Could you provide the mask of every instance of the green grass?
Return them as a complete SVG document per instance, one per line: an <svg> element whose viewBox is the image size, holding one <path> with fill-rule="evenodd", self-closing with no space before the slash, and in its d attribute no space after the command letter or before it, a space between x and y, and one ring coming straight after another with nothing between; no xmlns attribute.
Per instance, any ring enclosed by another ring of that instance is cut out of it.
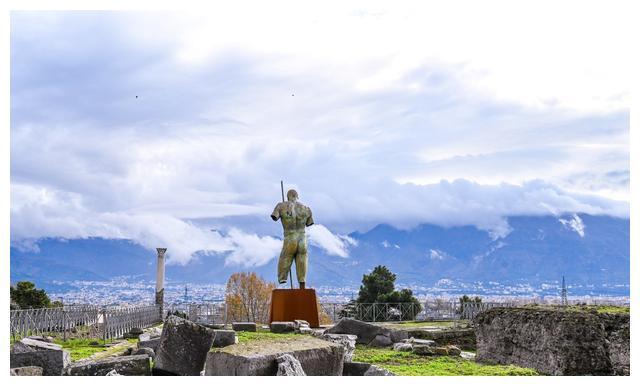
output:
<svg viewBox="0 0 640 386"><path fill-rule="evenodd" d="M387 369L398 375L413 376L429 376L433 375L438 376L450 375L457 376L465 375L486 376L523 375L539 375L535 370L511 365L507 366L501 365L484 365L457 357L433 357L421 356L408 352L400 352L389 349L371 348L358 344L353 361L365 362L375 364Z"/></svg>
<svg viewBox="0 0 640 386"><path fill-rule="evenodd" d="M279 341L300 339L303 335L291 333L279 334L268 331L260 331L254 332L240 331L235 333L238 338L238 343L242 344L252 342L258 342Z"/></svg>
<svg viewBox="0 0 640 386"><path fill-rule="evenodd" d="M630 312L630 307L628 306L609 306L603 305L601 306L579 306L581 310L582 309L591 310L595 309L598 313L625 314L629 314ZM573 307L577 307L575 306L570 306Z"/></svg>
<svg viewBox="0 0 640 386"><path fill-rule="evenodd" d="M547 310L561 310L579 312L591 312L595 311L598 313L623 314L630 314L630 306L600 305L570 305L565 307L558 305L545 305L531 304L523 307L528 308Z"/></svg>
<svg viewBox="0 0 640 386"><path fill-rule="evenodd" d="M61 339L57 339L53 342L60 345L63 347L62 348L70 352L71 358L74 361L87 358L97 353L105 352L108 355L113 355L125 350L133 344L134 345L138 342L138 338L131 338L124 340L117 340L120 341L125 341L131 344L126 347L106 347L101 339L68 339L66 342ZM93 345L89 343L93 342L98 343Z"/></svg>
<svg viewBox="0 0 640 386"><path fill-rule="evenodd" d="M99 352L106 351L108 348L102 344L101 340L91 339L68 339L66 342L61 339L57 339L54 343L61 345L64 349L69 351L71 356L71 360L75 361L89 357L94 354ZM90 345L91 342L97 342L99 345Z"/></svg>

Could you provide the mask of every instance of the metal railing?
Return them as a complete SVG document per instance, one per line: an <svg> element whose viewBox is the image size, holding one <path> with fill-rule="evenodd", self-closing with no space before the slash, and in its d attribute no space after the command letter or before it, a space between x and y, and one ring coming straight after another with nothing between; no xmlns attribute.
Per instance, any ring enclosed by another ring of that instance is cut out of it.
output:
<svg viewBox="0 0 640 386"><path fill-rule="evenodd" d="M98 321L100 308L96 306L86 305L79 306L69 306L50 308L15 310L10 310L10 324L11 334L14 339L30 335L37 335L45 333L63 333L63 338L66 339L66 333L75 327L95 325Z"/></svg>
<svg viewBox="0 0 640 386"><path fill-rule="evenodd" d="M479 313L493 308L502 307L512 307L515 305L511 303L491 302L483 302L479 303L471 302L466 302L461 304L461 319L465 319L470 320L474 319Z"/></svg>
<svg viewBox="0 0 640 386"><path fill-rule="evenodd" d="M145 328L162 321L168 313L179 311L194 322L210 324L227 324L231 322L225 301L215 303L164 305L165 314L161 315L161 307L156 305L146 306L101 307L89 305L71 306L52 308L17 310L10 310L10 322L11 334L14 339L30 335L40 335L46 333L62 333L65 341L69 332L79 326L90 326L105 340L121 337L135 327ZM456 320L471 320L480 312L497 307L514 307L512 303L484 302L480 303L470 302L465 303L436 301L418 304L414 303L320 303L321 311L329 317L334 323L345 317L366 321Z"/></svg>
<svg viewBox="0 0 640 386"><path fill-rule="evenodd" d="M495 302L483 303L447 301L426 301L418 305L414 303L320 303L322 310L334 323L345 317L348 317L364 321L413 321L417 320L440 321L463 320L471 320L480 312L497 307L513 307L512 303L501 303Z"/></svg>
<svg viewBox="0 0 640 386"><path fill-rule="evenodd" d="M188 316L189 320L200 323L211 324L227 324L228 320L227 304L223 302L218 303L200 304L190 304L188 308Z"/></svg>
<svg viewBox="0 0 640 386"><path fill-rule="evenodd" d="M422 305L414 303L320 303L322 311L329 316L332 321L336 322L340 319L347 317L365 321L400 321L415 320L416 316L422 310Z"/></svg>
<svg viewBox="0 0 640 386"><path fill-rule="evenodd" d="M102 307L87 305L81 306L68 306L53 308L48 308L17 310L10 310L10 323L11 335L14 340L31 335L54 334L62 334L62 339L66 340L70 332L75 332L80 326L89 326L95 335L106 340L121 337L135 327L144 328L163 321L159 306L140 306Z"/></svg>
<svg viewBox="0 0 640 386"><path fill-rule="evenodd" d="M102 333L103 340L118 338L129 332L133 328L145 328L162 321L162 314L161 307L156 305L149 306L134 306L106 308L101 311Z"/></svg>

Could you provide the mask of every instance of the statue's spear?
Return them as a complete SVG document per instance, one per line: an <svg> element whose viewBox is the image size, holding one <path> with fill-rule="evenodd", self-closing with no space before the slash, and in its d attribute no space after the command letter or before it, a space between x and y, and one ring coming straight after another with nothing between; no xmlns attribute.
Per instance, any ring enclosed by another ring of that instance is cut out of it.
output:
<svg viewBox="0 0 640 386"><path fill-rule="evenodd" d="M283 181L281 179L281 189L282 201L284 204L285 200L284 191L283 185ZM290 283L291 289L293 289L292 275L291 271L291 267L290 265L289 271Z"/></svg>

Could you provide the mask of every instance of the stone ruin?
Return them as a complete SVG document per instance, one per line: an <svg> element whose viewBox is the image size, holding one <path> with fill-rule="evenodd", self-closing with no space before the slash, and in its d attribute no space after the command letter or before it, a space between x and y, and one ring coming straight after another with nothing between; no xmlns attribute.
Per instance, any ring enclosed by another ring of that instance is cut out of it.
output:
<svg viewBox="0 0 640 386"><path fill-rule="evenodd" d="M501 364L514 364L519 366L533 368L543 374L554 375L629 375L629 351L630 345L629 314L610 314L560 309L526 308L496 308L480 313L474 320L477 339L477 360L484 363Z"/></svg>
<svg viewBox="0 0 640 386"><path fill-rule="evenodd" d="M477 362L491 364L511 364L535 369L545 375L629 375L629 315L606 314L558 309L528 308L494 308L481 313L474 319L473 329L464 329L436 331L422 330L394 330L383 326L346 318L326 330L312 329L303 320L290 323L277 322L266 328L272 332L286 334L300 334L296 339L268 342L261 346L249 347L237 344L236 331L257 331L256 323L234 323L231 330L211 327L173 316L167 318L162 329L152 328L141 331L132 331L139 339L138 345L119 356L96 360L88 359L71 363L69 353L42 337L30 337L14 344L11 351L11 375L20 375L266 375L297 376L304 375L385 376L394 374L374 365L352 361L356 343L377 347L387 347L397 351L408 351L418 355L433 356L442 355L474 359L474 355L461 350L477 348Z"/></svg>

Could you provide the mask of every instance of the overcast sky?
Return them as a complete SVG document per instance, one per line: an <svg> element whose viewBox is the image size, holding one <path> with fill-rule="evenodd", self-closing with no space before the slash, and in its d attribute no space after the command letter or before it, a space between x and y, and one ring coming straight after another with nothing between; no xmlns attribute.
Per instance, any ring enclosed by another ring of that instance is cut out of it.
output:
<svg viewBox="0 0 640 386"><path fill-rule="evenodd" d="M11 21L11 243L28 249L40 237L90 237L129 238L149 248L168 246L172 262L186 263L194 251L229 252L227 262L247 266L264 264L279 254L281 228L267 217L280 197L279 180L299 191L301 201L312 208L317 225L310 229L312 243L347 259L351 240L343 235L384 222L404 229L426 222L444 225L474 225L499 237L510 231L505 216L558 214L579 212L629 217L629 58L626 25L612 8L546 9L506 4L497 10L467 6L464 13L453 4L451 9L313 8L283 10L253 7L186 14L151 12L13 12Z"/></svg>

